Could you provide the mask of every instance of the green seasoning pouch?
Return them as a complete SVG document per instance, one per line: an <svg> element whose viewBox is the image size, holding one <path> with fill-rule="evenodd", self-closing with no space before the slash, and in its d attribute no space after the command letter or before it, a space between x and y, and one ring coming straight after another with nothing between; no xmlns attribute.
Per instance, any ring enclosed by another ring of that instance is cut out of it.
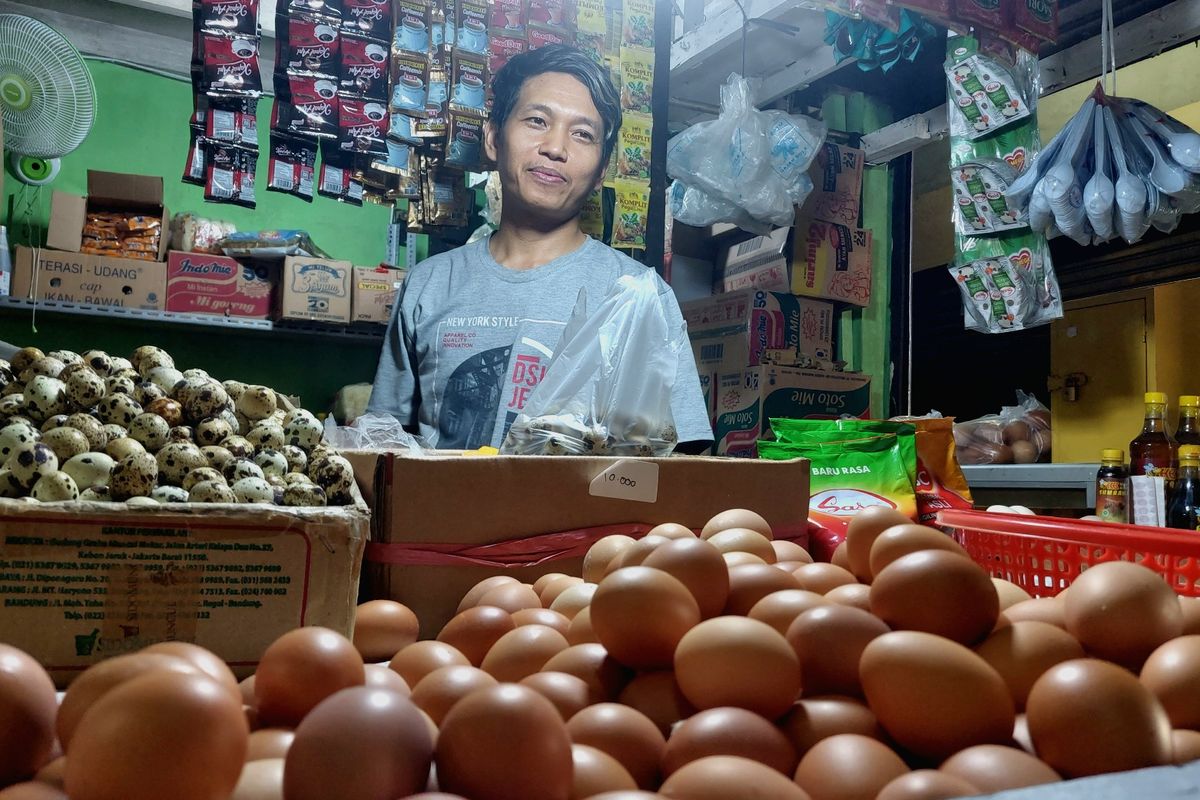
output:
<svg viewBox="0 0 1200 800"><path fill-rule="evenodd" d="M881 434L866 438L841 441L809 442L779 442L759 441L758 446L760 458L778 460L802 457L811 461L810 504L810 521L839 538L844 538L849 521L861 510L877 506L895 509L913 520L917 514L915 494L908 466L896 435ZM827 433L855 435L853 431Z"/></svg>
<svg viewBox="0 0 1200 800"><path fill-rule="evenodd" d="M805 443L820 439L827 441L844 441L848 438L862 438L868 435L895 435L913 487L917 484L916 427L910 423L879 420L867 420L852 418L830 420L771 419L772 430L780 441ZM863 436L839 437L833 433L851 433Z"/></svg>

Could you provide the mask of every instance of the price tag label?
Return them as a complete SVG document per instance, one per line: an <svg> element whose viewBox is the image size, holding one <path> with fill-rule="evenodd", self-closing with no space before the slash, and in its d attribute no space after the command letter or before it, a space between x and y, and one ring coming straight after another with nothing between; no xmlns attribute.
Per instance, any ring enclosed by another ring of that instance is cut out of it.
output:
<svg viewBox="0 0 1200 800"><path fill-rule="evenodd" d="M659 465L653 462L632 460L622 460L615 463L596 476L590 484L590 494L593 496L640 502L653 503L657 501L659 470Z"/></svg>

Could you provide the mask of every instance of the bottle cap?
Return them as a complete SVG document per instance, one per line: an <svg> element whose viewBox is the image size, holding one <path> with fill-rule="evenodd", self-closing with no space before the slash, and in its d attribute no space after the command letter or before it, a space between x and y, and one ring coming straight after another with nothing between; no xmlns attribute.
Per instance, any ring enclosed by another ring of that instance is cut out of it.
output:
<svg viewBox="0 0 1200 800"><path fill-rule="evenodd" d="M1184 445L1179 448L1179 457L1181 461L1185 460L1189 461L1200 462L1200 446L1192 445Z"/></svg>
<svg viewBox="0 0 1200 800"><path fill-rule="evenodd" d="M1179 397L1179 403L1180 407L1188 407L1192 408L1196 407L1200 407L1200 396L1192 395L1183 395Z"/></svg>
<svg viewBox="0 0 1200 800"><path fill-rule="evenodd" d="M1147 404L1152 404L1167 405L1167 396L1165 393L1157 392L1147 392L1144 396L1144 402Z"/></svg>
<svg viewBox="0 0 1200 800"><path fill-rule="evenodd" d="M1109 461L1124 462L1124 451L1120 449L1103 449L1101 455L1102 461Z"/></svg>

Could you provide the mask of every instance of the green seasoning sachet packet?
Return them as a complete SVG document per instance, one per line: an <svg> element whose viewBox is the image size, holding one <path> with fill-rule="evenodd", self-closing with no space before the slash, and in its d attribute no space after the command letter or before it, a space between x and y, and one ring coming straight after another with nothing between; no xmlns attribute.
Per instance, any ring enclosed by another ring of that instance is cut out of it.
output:
<svg viewBox="0 0 1200 800"><path fill-rule="evenodd" d="M880 434L893 434L898 438L900 450L912 485L917 486L916 428L913 424L878 420L867 420L846 418L833 420L771 419L771 425L777 439L784 442L822 441L845 440L830 434L838 432L856 432Z"/></svg>

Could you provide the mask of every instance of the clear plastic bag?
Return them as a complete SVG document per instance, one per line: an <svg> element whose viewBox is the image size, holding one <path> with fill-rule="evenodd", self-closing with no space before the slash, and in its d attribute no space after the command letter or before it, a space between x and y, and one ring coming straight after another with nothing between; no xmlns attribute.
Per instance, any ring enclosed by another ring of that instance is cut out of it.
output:
<svg viewBox="0 0 1200 800"><path fill-rule="evenodd" d="M331 414L325 421L325 439L328 444L338 450L405 450L413 454L420 454L424 451L431 449L424 440L405 431L401 421L392 415L371 412L360 415L350 426L338 426Z"/></svg>
<svg viewBox="0 0 1200 800"><path fill-rule="evenodd" d="M733 204L676 180L671 185L668 195L671 212L674 219L685 224L701 227L724 222L732 223L751 233L766 235L772 231L774 226L756 221L744 211Z"/></svg>
<svg viewBox="0 0 1200 800"><path fill-rule="evenodd" d="M1049 460L1051 452L1051 430L1049 410L1032 395L1017 390L1017 405L1003 407L1000 413L954 424L954 434L958 461L964 465L1007 464L1015 463L1023 464Z"/></svg>
<svg viewBox="0 0 1200 800"><path fill-rule="evenodd" d="M761 224L787 227L794 222L794 206L802 203L813 187L806 173L825 138L826 128L823 123L802 116L776 111L760 111L754 107L751 87L743 77L733 74L721 89L721 111L718 119L693 125L671 139L668 145L667 173L688 190L705 196L691 198L691 207L698 210L689 218L710 220L691 224L709 224L720 221L741 222L727 209L725 218L711 219L722 207L717 203L725 203Z"/></svg>
<svg viewBox="0 0 1200 800"><path fill-rule="evenodd" d="M621 277L606 298L589 314L586 292L582 292L544 376L510 429L501 450L502 454L535 455L596 455L669 456L678 440L670 405L680 349L687 345L686 326L674 329L669 325L654 273L647 271L641 274Z"/></svg>

